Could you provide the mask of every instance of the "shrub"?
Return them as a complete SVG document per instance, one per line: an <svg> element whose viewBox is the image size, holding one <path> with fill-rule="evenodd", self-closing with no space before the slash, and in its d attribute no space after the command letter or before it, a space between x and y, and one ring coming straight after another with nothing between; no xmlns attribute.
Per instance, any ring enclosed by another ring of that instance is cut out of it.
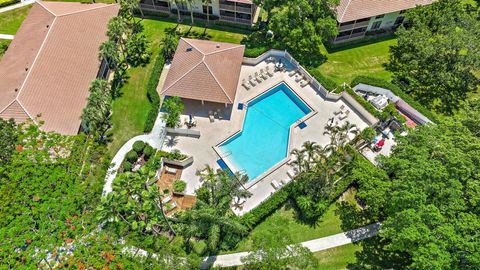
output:
<svg viewBox="0 0 480 270"><path fill-rule="evenodd" d="M144 149L143 148L143 152L145 159L149 160L148 159L155 153L155 149L151 146L148 144L147 143Z"/></svg>
<svg viewBox="0 0 480 270"><path fill-rule="evenodd" d="M180 160L184 160L187 156L181 153L178 149L175 149L171 151L168 156L168 159L177 160L182 161Z"/></svg>
<svg viewBox="0 0 480 270"><path fill-rule="evenodd" d="M201 240L193 242L193 249L196 254L200 256L202 256L206 253L207 249L207 245L205 241L204 240Z"/></svg>
<svg viewBox="0 0 480 270"><path fill-rule="evenodd" d="M398 96L411 106L428 118L432 121L438 123L439 121L436 115L432 112L416 101L412 97L406 93L402 91L400 87L392 83L382 79L365 76L358 76L352 80L351 85L352 87L360 83L367 84L391 90L394 94Z"/></svg>
<svg viewBox="0 0 480 270"><path fill-rule="evenodd" d="M133 147L132 147L134 151L138 153L138 155L139 153L140 155L145 147L145 143L142 141L136 141L135 143L134 141Z"/></svg>
<svg viewBox="0 0 480 270"><path fill-rule="evenodd" d="M3 7L11 5L18 3L20 3L20 0L9 0L5 1L0 1L0 7Z"/></svg>
<svg viewBox="0 0 480 270"><path fill-rule="evenodd" d="M186 182L178 179L173 182L173 192L179 193L183 193L185 190L187 185Z"/></svg>
<svg viewBox="0 0 480 270"><path fill-rule="evenodd" d="M138 154L134 150L131 150L126 154L126 158L128 161L133 163L134 162L138 159Z"/></svg>
<svg viewBox="0 0 480 270"><path fill-rule="evenodd" d="M132 163L130 163L130 162L126 160L126 161L123 162L122 166L124 171L131 171L132 169Z"/></svg>
<svg viewBox="0 0 480 270"><path fill-rule="evenodd" d="M291 184L291 182L285 186L280 190L273 194L273 195L251 211L242 216L242 221L245 225L251 229L262 221L271 214L278 209L285 203L289 196Z"/></svg>
<svg viewBox="0 0 480 270"><path fill-rule="evenodd" d="M160 52L156 58L147 85L147 96L151 104L151 108L147 116L144 127L144 132L150 132L153 128L154 125L157 118L160 107L160 97L157 91L157 87L158 83L163 67L165 61L163 56Z"/></svg>
<svg viewBox="0 0 480 270"><path fill-rule="evenodd" d="M180 116L184 109L184 105L180 97L175 96L171 96L164 100L163 106L165 113L163 114L163 118L166 123L166 126L170 128L175 128L178 124L180 121Z"/></svg>
<svg viewBox="0 0 480 270"><path fill-rule="evenodd" d="M338 88L338 84L334 81L330 79L325 77L319 70L313 68L309 68L308 71L320 84L329 91L333 91Z"/></svg>
<svg viewBox="0 0 480 270"><path fill-rule="evenodd" d="M369 112L376 117L380 119L384 118L383 117L381 112L377 111L373 105L362 97L355 93L354 90L349 87L347 87L346 86L345 91L353 97L357 102Z"/></svg>

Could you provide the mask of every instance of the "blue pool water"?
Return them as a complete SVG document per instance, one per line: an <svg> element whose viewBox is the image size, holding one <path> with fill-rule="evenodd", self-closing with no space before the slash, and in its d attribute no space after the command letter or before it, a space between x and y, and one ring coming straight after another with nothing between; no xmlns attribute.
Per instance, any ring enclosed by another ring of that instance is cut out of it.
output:
<svg viewBox="0 0 480 270"><path fill-rule="evenodd" d="M247 110L242 131L219 146L223 153L227 154L225 158L234 166L236 170L248 175L250 181L266 171L286 157L288 149L289 131L291 125L311 111L309 107L294 94L286 84L282 83L256 98L247 105Z"/></svg>

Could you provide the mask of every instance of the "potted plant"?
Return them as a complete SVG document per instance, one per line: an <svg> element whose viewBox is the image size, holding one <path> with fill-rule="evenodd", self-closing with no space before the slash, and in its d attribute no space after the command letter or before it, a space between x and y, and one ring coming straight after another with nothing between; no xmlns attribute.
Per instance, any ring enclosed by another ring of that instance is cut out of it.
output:
<svg viewBox="0 0 480 270"><path fill-rule="evenodd" d="M173 181L173 193L176 194L183 195L187 185L185 181L178 179Z"/></svg>

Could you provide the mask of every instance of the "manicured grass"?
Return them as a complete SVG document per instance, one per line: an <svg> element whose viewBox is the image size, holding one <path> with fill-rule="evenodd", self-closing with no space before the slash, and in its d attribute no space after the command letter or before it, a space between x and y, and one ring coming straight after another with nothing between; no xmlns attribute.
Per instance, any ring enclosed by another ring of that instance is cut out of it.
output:
<svg viewBox="0 0 480 270"><path fill-rule="evenodd" d="M362 249L361 245L355 244L349 244L347 245L341 246L314 253L316 257L317 257L319 261L319 265L318 270L332 270L347 269L348 264L356 262L355 252L363 250Z"/></svg>
<svg viewBox="0 0 480 270"><path fill-rule="evenodd" d="M16 34L17 31L28 14L29 11L31 7L31 5L30 5L2 13L0 13L0 34L8 34L12 35Z"/></svg>
<svg viewBox="0 0 480 270"><path fill-rule="evenodd" d="M384 64L389 61L389 47L396 44L396 39L387 39L389 40L380 41L375 43L364 45L353 46L330 53L329 54L325 48L322 48L322 53L326 55L327 61L319 66L318 69L322 74L340 84L344 82L350 83L355 76L366 75L389 80L391 79L391 73L385 69Z"/></svg>
<svg viewBox="0 0 480 270"><path fill-rule="evenodd" d="M8 40L0 39L0 61L2 57L11 41L12 40Z"/></svg>
<svg viewBox="0 0 480 270"><path fill-rule="evenodd" d="M260 235L267 231L275 231L275 227L286 227L291 239L292 239L293 243L298 243L335 234L342 232L340 218L335 213L337 206L336 204L332 204L320 220L314 225L303 223L297 219L294 209L288 207L288 205L278 210L253 229L249 236L244 240L240 242L235 250L228 253L230 253L251 250L252 240L255 235Z"/></svg>
<svg viewBox="0 0 480 270"><path fill-rule="evenodd" d="M112 155L129 139L137 135L142 134L146 117L150 108L150 104L146 95L146 86L156 55L160 52L161 41L167 29L177 27L177 30L192 38L204 38L216 41L235 43L240 43L244 36L242 30L238 30L240 33L229 32L221 30L211 29L206 29L202 27L191 27L188 25L179 24L167 20L145 19L141 21L144 26L144 32L150 42L150 49L152 53L151 62L143 67L130 68L127 73L129 77L127 83L121 88L122 96L114 100L113 105L113 114L111 119L113 124L112 135L112 140L109 146L109 151Z"/></svg>

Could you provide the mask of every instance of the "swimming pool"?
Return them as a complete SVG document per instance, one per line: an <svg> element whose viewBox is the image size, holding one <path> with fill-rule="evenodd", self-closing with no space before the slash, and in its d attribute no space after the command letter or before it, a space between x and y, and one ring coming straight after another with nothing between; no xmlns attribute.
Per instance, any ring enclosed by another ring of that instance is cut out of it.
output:
<svg viewBox="0 0 480 270"><path fill-rule="evenodd" d="M255 99L248 103L247 110L242 131L221 144L219 148L224 155L223 159L227 161L235 167L235 171L247 174L250 182L286 157L288 153L289 131L291 125L312 111L285 83L281 83Z"/></svg>

